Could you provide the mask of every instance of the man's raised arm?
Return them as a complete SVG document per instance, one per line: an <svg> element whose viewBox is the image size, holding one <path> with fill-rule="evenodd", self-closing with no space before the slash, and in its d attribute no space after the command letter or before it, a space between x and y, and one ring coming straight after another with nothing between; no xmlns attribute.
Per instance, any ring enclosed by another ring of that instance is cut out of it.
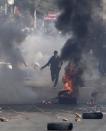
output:
<svg viewBox="0 0 106 131"><path fill-rule="evenodd" d="M52 58L50 58L48 62L43 66L42 65L41 70L45 68L50 65L51 61Z"/></svg>

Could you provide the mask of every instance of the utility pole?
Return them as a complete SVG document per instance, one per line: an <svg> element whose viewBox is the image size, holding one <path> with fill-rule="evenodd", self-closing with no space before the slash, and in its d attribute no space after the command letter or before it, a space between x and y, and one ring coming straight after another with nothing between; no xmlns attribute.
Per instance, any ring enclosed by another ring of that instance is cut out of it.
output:
<svg viewBox="0 0 106 131"><path fill-rule="evenodd" d="M37 10L36 12L38 5L39 7L39 5L41 1L42 0L38 0L37 3L35 0L35 6L36 4L34 14L34 27L36 30L37 26Z"/></svg>
<svg viewBox="0 0 106 131"><path fill-rule="evenodd" d="M7 2L8 7L9 5L10 11L10 15L13 16L14 14L14 6L15 0L6 0Z"/></svg>
<svg viewBox="0 0 106 131"><path fill-rule="evenodd" d="M7 7L8 9L7 4L7 0L5 0L5 15L7 15Z"/></svg>

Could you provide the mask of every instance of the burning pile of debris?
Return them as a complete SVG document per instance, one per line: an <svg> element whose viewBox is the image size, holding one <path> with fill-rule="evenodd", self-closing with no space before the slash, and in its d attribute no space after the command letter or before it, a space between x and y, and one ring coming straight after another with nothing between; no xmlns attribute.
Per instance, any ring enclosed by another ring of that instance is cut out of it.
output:
<svg viewBox="0 0 106 131"><path fill-rule="evenodd" d="M78 77L81 72L81 69L76 67L76 65L72 63L70 63L66 66L65 71L65 73L63 77L63 82L64 90L60 91L58 95L59 99L59 103L72 104L77 104L78 94L79 90L78 92L79 88L78 88L81 84L81 82L80 77Z"/></svg>
<svg viewBox="0 0 106 131"><path fill-rule="evenodd" d="M77 102L79 95L79 87L82 86L83 82L80 78L80 76L82 72L81 68L79 68L73 63L69 63L65 68L65 72L63 77L62 79L63 85L63 89L60 91L59 92L57 97L50 100L44 100L43 99L42 104L49 105L58 103L63 104L77 104Z"/></svg>

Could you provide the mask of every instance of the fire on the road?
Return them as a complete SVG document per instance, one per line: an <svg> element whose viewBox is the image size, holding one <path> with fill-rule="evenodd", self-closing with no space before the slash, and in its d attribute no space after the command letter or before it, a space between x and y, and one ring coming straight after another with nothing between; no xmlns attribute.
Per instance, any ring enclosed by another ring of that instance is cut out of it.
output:
<svg viewBox="0 0 106 131"><path fill-rule="evenodd" d="M70 94L73 92L74 84L73 86L73 82L74 81L70 80L69 75L65 74L63 78L64 88L65 91Z"/></svg>
<svg viewBox="0 0 106 131"><path fill-rule="evenodd" d="M73 64L69 64L66 68L65 73L63 77L63 80L64 90L69 94L73 93L74 89L74 83L73 78L75 77L76 73L76 72L75 68Z"/></svg>

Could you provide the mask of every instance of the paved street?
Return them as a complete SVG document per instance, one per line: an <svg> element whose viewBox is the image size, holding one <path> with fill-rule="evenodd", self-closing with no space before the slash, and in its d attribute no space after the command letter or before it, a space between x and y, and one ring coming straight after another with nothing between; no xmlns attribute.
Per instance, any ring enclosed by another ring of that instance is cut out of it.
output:
<svg viewBox="0 0 106 131"><path fill-rule="evenodd" d="M82 120L79 122L75 122L74 117L74 113L78 111L79 112L81 112L80 109L76 108L69 107L63 108L63 106L62 105L59 109L59 106L55 108L51 107L47 108L47 106L43 108L39 107L37 107L33 105L34 106L16 106L16 108L12 107L14 108L7 107L9 108L2 109L2 112L0 113L0 117L4 117L8 119L8 122L0 122L0 131L46 131L47 123L50 122L60 122L64 119L62 118L67 118L69 122L73 122L74 126L74 127L73 131L105 131L106 129L106 116L104 112L104 118L101 120Z"/></svg>

